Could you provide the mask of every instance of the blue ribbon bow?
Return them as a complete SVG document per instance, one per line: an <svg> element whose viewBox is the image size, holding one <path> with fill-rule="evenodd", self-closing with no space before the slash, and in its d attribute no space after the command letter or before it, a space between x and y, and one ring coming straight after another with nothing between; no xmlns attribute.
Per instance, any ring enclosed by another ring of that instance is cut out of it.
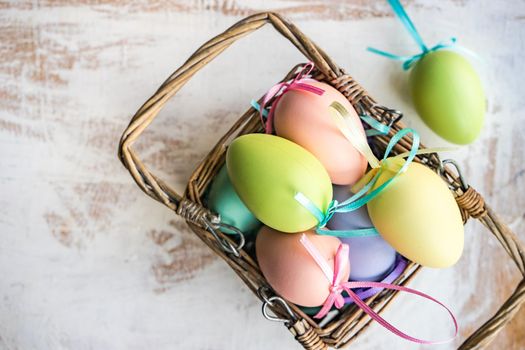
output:
<svg viewBox="0 0 525 350"><path fill-rule="evenodd" d="M341 203L333 199L325 213L321 210L301 192L297 193L294 198L312 214L319 221L316 230L317 234L345 237L368 236L378 234L376 228L368 228L357 230L349 230L331 231L322 229L335 213L344 213L354 211L363 206L378 195L382 191L395 180L395 178L405 172L417 154L419 146L419 134L414 130L409 128L405 128L396 133L389 142L382 160L382 165L372 179L356 193L348 199ZM385 161L396 144L406 135L411 133L413 135L411 148L409 152L406 160L399 170L391 177L378 187L374 189L373 188L383 171L383 167L386 163Z"/></svg>
<svg viewBox="0 0 525 350"><path fill-rule="evenodd" d="M412 37L421 49L420 53L409 56L403 56L397 55L370 47L367 48L368 51L378 54L391 59L403 61L403 69L406 70L410 69L415 63L429 53L448 48L454 47L457 39L453 37L446 41L443 41L430 48L427 47L401 4L398 0L388 0L388 2L391 6L394 12Z"/></svg>

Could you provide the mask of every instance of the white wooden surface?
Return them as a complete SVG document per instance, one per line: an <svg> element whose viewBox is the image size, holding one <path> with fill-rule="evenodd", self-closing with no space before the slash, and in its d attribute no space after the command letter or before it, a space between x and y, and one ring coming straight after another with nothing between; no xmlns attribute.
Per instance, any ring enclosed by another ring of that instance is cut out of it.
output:
<svg viewBox="0 0 525 350"><path fill-rule="evenodd" d="M278 1L182 0L152 2L112 1L77 1L0 2L0 333L0 349L295 349L299 347L285 328L262 318L259 302L224 263L215 257L172 213L140 192L116 157L118 138L131 116L164 79L202 43L246 15L261 10L277 10L289 17L384 104L406 111L406 123L420 130L427 146L444 145L421 124L406 97L406 77L398 64L365 52L366 45L402 53L416 52L416 47L383 1L301 0ZM407 8L428 44L457 35L460 44L477 52L484 62L478 64L484 78L488 100L487 125L478 141L450 155L459 161L469 182L480 191L523 240L525 225L525 184L523 70L525 58L525 4L518 1L406 1ZM137 146L144 159L163 179L180 189L196 164L249 103L303 57L269 27L239 42L202 71L174 98ZM443 300L455 310L461 324L461 339L440 349L451 349L497 310L519 279L518 274L493 238L478 223L468 223L464 256L454 269L423 271L412 285ZM408 330L434 338L450 334L447 319L426 304L402 295L384 315ZM351 347L357 349L419 349L374 325ZM521 310L514 322L496 339L493 349L524 349L525 310Z"/></svg>

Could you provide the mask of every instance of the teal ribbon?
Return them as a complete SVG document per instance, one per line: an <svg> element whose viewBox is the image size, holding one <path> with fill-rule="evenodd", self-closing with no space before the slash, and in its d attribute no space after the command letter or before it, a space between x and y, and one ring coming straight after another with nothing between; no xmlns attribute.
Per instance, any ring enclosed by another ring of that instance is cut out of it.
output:
<svg viewBox="0 0 525 350"><path fill-rule="evenodd" d="M251 101L251 105L256 111L260 113L260 110L261 108L259 103L253 99ZM263 114L264 117L267 117L268 115L268 110L266 109L264 109L262 114Z"/></svg>
<svg viewBox="0 0 525 350"><path fill-rule="evenodd" d="M401 168L391 177L376 189L372 190L383 171L384 162L371 180L360 190L348 199L341 203L335 200L331 201L326 212L321 210L301 192L297 193L294 198L309 211L319 221L316 231L319 234L330 235L330 231L322 230L322 229L335 213L344 213L356 210L363 206L371 200L376 197L400 175L406 171L409 165L414 159L417 154L420 140L419 135L414 129L406 128L397 132L391 139L385 151L383 162L387 159L395 145L407 134L412 134L412 145L406 160ZM341 237L351 237L362 236L360 230L350 230L348 231L340 231L335 234ZM368 234L373 232L369 230Z"/></svg>
<svg viewBox="0 0 525 350"><path fill-rule="evenodd" d="M363 115L360 115L360 119L367 124L372 128L365 131L367 137L368 136L386 135L390 132L390 127L381 123L377 120L376 119L365 114L361 114Z"/></svg>
<svg viewBox="0 0 525 350"><path fill-rule="evenodd" d="M345 238L354 237L365 237L378 236L379 234L376 228L372 227L368 228L349 230L329 230L325 229L321 230L315 230L320 235L332 236Z"/></svg>
<svg viewBox="0 0 525 350"><path fill-rule="evenodd" d="M373 48L369 47L366 49L369 51L391 59L403 61L403 69L406 70L410 69L415 63L429 53L448 48L454 47L456 42L456 38L452 38L447 41L443 41L432 47L428 48L425 44L414 25L401 4L398 0L388 0L388 2L399 19L420 48L421 52L417 54L409 56L403 56L397 55Z"/></svg>
<svg viewBox="0 0 525 350"><path fill-rule="evenodd" d="M296 201L297 201L302 205L315 216L318 222L318 227L320 228L324 227L334 214L339 204L337 200L332 200L326 212L324 212L321 210L301 192L298 192L294 197Z"/></svg>

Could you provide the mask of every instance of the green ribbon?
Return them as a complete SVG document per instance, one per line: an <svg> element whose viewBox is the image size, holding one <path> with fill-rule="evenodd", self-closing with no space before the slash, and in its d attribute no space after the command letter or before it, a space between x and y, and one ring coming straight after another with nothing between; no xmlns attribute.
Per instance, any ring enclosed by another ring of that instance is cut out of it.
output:
<svg viewBox="0 0 525 350"><path fill-rule="evenodd" d="M369 47L366 49L369 51L391 59L403 61L403 69L406 70L410 69L415 63L429 53L440 50L455 47L456 38L451 38L447 41L443 41L432 47L428 48L425 44L414 25L401 4L398 0L388 0L388 2L391 6L394 12L412 37L416 42L422 51L416 55L404 56L397 55L373 48Z"/></svg>

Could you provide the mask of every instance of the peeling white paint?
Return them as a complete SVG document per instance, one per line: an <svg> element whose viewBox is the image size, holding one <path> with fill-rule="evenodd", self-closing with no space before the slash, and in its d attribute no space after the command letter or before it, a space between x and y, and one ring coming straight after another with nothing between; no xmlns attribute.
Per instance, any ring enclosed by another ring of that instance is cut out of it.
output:
<svg viewBox="0 0 525 350"><path fill-rule="evenodd" d="M0 233L0 348L5 349L294 349L299 347L283 326L265 320L260 313L260 304L229 268L209 252L170 212L144 195L116 159L117 140L133 113L200 44L231 25L246 12L268 8L283 10L381 103L405 111L407 124L418 129L428 147L446 145L421 124L404 93L406 76L397 64L365 52L366 45L402 53L417 49L383 1L252 1L190 1L161 2L140 5L115 2L103 5L28 3L7 4L0 14L0 81ZM517 1L409 1L408 10L429 44L453 36L486 61L482 67L489 103L488 122L478 142L449 155L460 162L466 177L522 238L525 226L524 121L525 104L522 92L525 33L525 5ZM241 40L193 78L164 110L145 135L139 152L161 177L181 190L193 168L250 102L304 58L269 27ZM457 314L462 328L472 330L484 322L499 306L514 287L518 276L494 238L479 224L468 224L465 255L454 269L423 271L412 285L448 303ZM438 317L433 306L401 295L384 316L421 336L441 337L449 331L448 319ZM355 349L419 349L374 325L351 347ZM498 337L493 348L518 349L524 347L511 338L521 333L525 317L523 309L509 331ZM175 263L179 268L160 282L154 272L156 265ZM153 230L174 235L163 244L155 244L150 235ZM179 262L189 252L203 258L196 262ZM331 13L348 14L348 18L327 19ZM459 341L439 349L452 349Z"/></svg>

